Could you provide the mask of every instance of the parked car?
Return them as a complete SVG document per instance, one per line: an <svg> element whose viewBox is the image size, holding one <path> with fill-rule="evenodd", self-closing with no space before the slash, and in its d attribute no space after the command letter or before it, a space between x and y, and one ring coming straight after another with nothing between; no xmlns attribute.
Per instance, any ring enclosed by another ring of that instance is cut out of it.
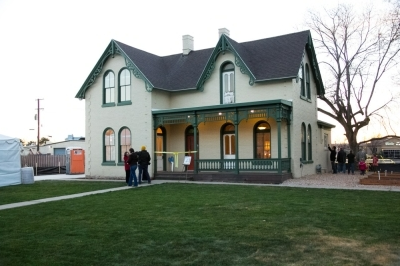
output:
<svg viewBox="0 0 400 266"><path fill-rule="evenodd" d="M391 159L378 159L378 164L395 164L395 162ZM366 163L368 164L372 164L372 159L366 159Z"/></svg>

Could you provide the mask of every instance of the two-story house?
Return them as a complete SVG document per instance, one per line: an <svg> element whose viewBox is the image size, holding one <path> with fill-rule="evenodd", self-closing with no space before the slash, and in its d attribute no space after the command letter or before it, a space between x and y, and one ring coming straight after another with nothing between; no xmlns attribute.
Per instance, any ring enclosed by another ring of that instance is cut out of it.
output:
<svg viewBox="0 0 400 266"><path fill-rule="evenodd" d="M193 180L201 180L278 183L286 179L315 173L318 164L324 169L330 167L326 146L330 142L332 125L318 120L317 115L317 97L325 93L310 32L305 31L264 39L239 43L230 38L228 29L220 29L215 47L195 51L193 36L183 35L183 53L166 56L158 56L135 48L115 40L111 41L76 95L80 99L85 99L86 135L86 175L92 177L109 177L124 176L122 155L131 147L138 151L143 144L152 155L152 163L148 169L152 178L160 178L164 172L182 172L185 156L190 158L185 167Z"/></svg>

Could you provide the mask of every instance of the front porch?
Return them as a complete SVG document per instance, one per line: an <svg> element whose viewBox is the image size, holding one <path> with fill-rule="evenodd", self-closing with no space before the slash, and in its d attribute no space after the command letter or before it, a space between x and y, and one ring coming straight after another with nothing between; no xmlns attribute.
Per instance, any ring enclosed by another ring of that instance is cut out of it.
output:
<svg viewBox="0 0 400 266"><path fill-rule="evenodd" d="M185 179L197 181L238 182L259 183L281 183L287 179L292 178L291 159L291 141L290 126L292 108L291 102L283 100L271 100L249 103L243 103L162 110L152 110L154 126L154 142L153 167L154 179ZM170 160L175 164L175 168L178 172L173 172L169 165ZM190 160L187 166L183 165L188 156ZM186 168L188 172L183 172L181 167Z"/></svg>

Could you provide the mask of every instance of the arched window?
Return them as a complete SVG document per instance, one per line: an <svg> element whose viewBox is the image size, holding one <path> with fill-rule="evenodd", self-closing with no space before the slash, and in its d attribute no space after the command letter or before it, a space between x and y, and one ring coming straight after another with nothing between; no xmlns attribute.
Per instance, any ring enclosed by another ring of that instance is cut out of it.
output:
<svg viewBox="0 0 400 266"><path fill-rule="evenodd" d="M115 137L114 130L110 128L109 128L105 130L104 135L104 161L107 162L115 162Z"/></svg>
<svg viewBox="0 0 400 266"><path fill-rule="evenodd" d="M221 66L221 79L222 103L224 104L235 103L235 76L234 67L233 63L229 62L226 63Z"/></svg>
<svg viewBox="0 0 400 266"><path fill-rule="evenodd" d="M308 160L311 161L312 159L312 139L311 126L309 123L307 133L307 137L308 153Z"/></svg>
<svg viewBox="0 0 400 266"><path fill-rule="evenodd" d="M107 71L104 77L104 92L103 103L106 104L113 103L115 102L114 95L114 89L115 85L114 78L114 73L111 71Z"/></svg>
<svg viewBox="0 0 400 266"><path fill-rule="evenodd" d="M301 128L301 157L303 161L306 161L306 127L304 123L302 123Z"/></svg>
<svg viewBox="0 0 400 266"><path fill-rule="evenodd" d="M262 121L255 124L254 130L255 138L255 154L254 158L261 159L267 159L271 158L271 130L270 125L266 122Z"/></svg>
<svg viewBox="0 0 400 266"><path fill-rule="evenodd" d="M129 129L125 127L121 129L119 135L119 144L120 142L119 151L119 162L121 162L123 161L124 153L129 151L129 150L131 147L131 133Z"/></svg>
<svg viewBox="0 0 400 266"><path fill-rule="evenodd" d="M124 102L131 101L131 89L130 91L131 79L130 72L128 69L124 69L120 72L119 79L119 100L120 102Z"/></svg>
<svg viewBox="0 0 400 266"><path fill-rule="evenodd" d="M310 82L310 73L308 64L306 64L306 86L307 98L310 99L311 99L311 95Z"/></svg>
<svg viewBox="0 0 400 266"><path fill-rule="evenodd" d="M298 74L301 87L301 96L305 97L306 96L305 93L304 77L304 65L302 64L299 70L299 73Z"/></svg>

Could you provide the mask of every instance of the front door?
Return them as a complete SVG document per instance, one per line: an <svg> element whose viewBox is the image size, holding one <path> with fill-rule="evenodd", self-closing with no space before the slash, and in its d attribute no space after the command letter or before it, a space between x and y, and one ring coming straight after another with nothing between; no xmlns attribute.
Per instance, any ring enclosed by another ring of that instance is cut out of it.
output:
<svg viewBox="0 0 400 266"><path fill-rule="evenodd" d="M156 151L163 151L163 135L159 135L158 131L160 130L161 131L160 127L157 131L156 144ZM156 154L157 164L157 171L162 171L164 170L163 167L164 164L163 159L164 154L162 153L158 153Z"/></svg>
<svg viewBox="0 0 400 266"><path fill-rule="evenodd" d="M224 155L224 159L235 159L235 154L236 150L235 143L235 134L225 134L223 135ZM225 162L224 168L227 169L234 169L235 167L234 162Z"/></svg>
<svg viewBox="0 0 400 266"><path fill-rule="evenodd" d="M186 138L186 151L195 151L194 144L194 135L187 135ZM190 170L194 170L194 153L187 153L189 154L185 154L185 156L190 156L191 158L190 164L187 169Z"/></svg>

